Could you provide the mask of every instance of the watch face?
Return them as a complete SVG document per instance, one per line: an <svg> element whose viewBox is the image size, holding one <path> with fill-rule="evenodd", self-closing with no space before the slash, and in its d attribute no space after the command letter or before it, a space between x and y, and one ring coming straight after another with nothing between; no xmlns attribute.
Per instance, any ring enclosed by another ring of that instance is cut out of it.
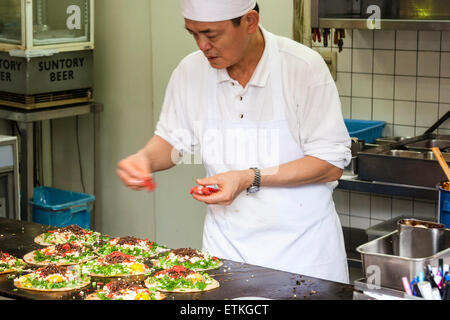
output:
<svg viewBox="0 0 450 320"><path fill-rule="evenodd" d="M251 186L248 190L248 193L255 193L259 191L259 187L255 186Z"/></svg>

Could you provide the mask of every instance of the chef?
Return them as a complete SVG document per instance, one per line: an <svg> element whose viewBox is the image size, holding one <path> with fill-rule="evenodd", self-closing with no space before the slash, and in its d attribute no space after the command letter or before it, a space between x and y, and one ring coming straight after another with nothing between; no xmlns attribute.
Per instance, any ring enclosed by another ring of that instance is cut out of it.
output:
<svg viewBox="0 0 450 320"><path fill-rule="evenodd" d="M192 194L194 199L207 204L202 250L222 258L344 283L348 283L348 271L342 230L332 197L335 184L351 160L350 139L343 120L338 92L326 64L319 54L309 48L290 39L275 35L264 29L260 22L259 10L256 0L181 0L186 29L193 37L199 49L183 59L173 72L167 88L165 100L155 134L141 150L118 163L117 173L125 185L135 190L144 188L143 180L153 173L174 167L184 154L194 154L199 151L208 176L196 181L199 186L215 186L219 191L209 195Z"/></svg>

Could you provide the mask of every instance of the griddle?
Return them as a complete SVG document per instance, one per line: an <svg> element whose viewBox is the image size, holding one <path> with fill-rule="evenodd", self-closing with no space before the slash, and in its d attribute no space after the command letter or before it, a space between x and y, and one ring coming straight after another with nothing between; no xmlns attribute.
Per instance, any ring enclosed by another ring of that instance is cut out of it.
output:
<svg viewBox="0 0 450 320"><path fill-rule="evenodd" d="M167 300L229 300L242 297L258 297L279 300L353 300L354 286L310 277L301 275L228 260L223 260L224 264L220 269L207 272L220 283L220 287L211 291L198 293L187 293L167 294ZM39 234L56 228L50 226L29 222L0 218L0 250L15 256L21 259L26 253L43 247L34 243L33 239ZM53 293L33 292L22 289L15 289L10 275L0 275L0 296L15 299L38 300L82 300L86 295L95 291L92 286L84 289L68 293Z"/></svg>

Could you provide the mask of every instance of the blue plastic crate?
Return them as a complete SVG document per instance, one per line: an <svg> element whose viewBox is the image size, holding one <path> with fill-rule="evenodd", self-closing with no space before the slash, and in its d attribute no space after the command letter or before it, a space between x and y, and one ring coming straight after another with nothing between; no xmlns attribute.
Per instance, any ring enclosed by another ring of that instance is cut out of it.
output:
<svg viewBox="0 0 450 320"><path fill-rule="evenodd" d="M91 211L95 196L87 194L69 191L48 187L35 187L34 192L33 201L29 202L33 207L33 221L39 223L59 227L64 227L73 224L79 225L80 227L90 229Z"/></svg>
<svg viewBox="0 0 450 320"><path fill-rule="evenodd" d="M386 123L382 121L360 120L348 119L344 119L345 124L349 133L350 137L355 137L359 139L359 140L363 140L367 143L372 143L378 138L382 137L382 133L384 126L385 128Z"/></svg>

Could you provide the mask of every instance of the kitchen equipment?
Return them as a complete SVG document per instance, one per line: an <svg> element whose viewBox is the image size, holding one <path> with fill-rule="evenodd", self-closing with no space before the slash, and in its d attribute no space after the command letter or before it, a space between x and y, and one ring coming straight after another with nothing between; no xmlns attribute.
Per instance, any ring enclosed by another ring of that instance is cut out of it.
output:
<svg viewBox="0 0 450 320"><path fill-rule="evenodd" d="M412 138L410 137L404 137L398 136L400 137L385 137L377 138L375 141L376 144L383 145L390 144L402 141L408 139Z"/></svg>
<svg viewBox="0 0 450 320"><path fill-rule="evenodd" d="M367 229L365 231L368 236L368 240L371 241L391 233L398 229L398 222L401 220L406 219L410 219L410 217L406 216L399 216L393 218L389 220L384 221L374 225ZM436 222L434 219L430 221L430 218L423 218L417 217L414 219L421 220L426 220L431 222Z"/></svg>
<svg viewBox="0 0 450 320"><path fill-rule="evenodd" d="M406 300L410 300L423 301L423 298L410 295L407 294L404 289L400 290L396 289L381 287L367 282L366 279L358 279L354 281L354 300L388 300L390 301L399 299Z"/></svg>
<svg viewBox="0 0 450 320"><path fill-rule="evenodd" d="M12 57L9 53L0 51L0 62L9 67L4 72L7 76L0 83L0 104L15 108L28 109L32 109L87 102L92 101L93 81L93 67L94 57L93 50L83 50L72 52L63 52L49 56L35 57L30 59L23 57Z"/></svg>
<svg viewBox="0 0 450 320"><path fill-rule="evenodd" d="M442 147L442 155L445 161L450 161L450 149L447 148L447 141L450 141L450 136L446 135L440 135L433 133L439 126L450 118L450 110L422 135L415 137L400 140L393 143L381 145L379 147L366 150L358 154L358 178L362 180L384 182L406 185L415 186L427 187L435 189L437 182L445 180L446 176L439 164L436 157L431 151L434 146Z"/></svg>
<svg viewBox="0 0 450 320"><path fill-rule="evenodd" d="M350 136L350 137L354 137L360 140L364 140L366 144L367 143L371 143L382 136L382 131L386 123L383 121L359 120L353 119L344 119L345 124Z"/></svg>
<svg viewBox="0 0 450 320"><path fill-rule="evenodd" d="M362 180L384 182L407 185L435 188L437 182L446 180L446 176L435 157L430 151L419 151L407 150L408 144L419 142L428 139L450 139L450 136L444 136L432 135L432 138L421 136L409 139L396 143L381 146L359 152L358 157L358 178ZM443 152L442 155L446 161L450 161L450 153Z"/></svg>
<svg viewBox="0 0 450 320"><path fill-rule="evenodd" d="M432 151L440 165L444 172L448 180L449 182L450 180L450 169L447 163L445 158L443 156L438 147L434 147L433 146Z"/></svg>
<svg viewBox="0 0 450 320"><path fill-rule="evenodd" d="M409 150L426 151L432 151L432 148L436 147L437 148L441 150L446 150L450 148L450 140L432 139L428 139L422 141L410 144L405 146L405 148Z"/></svg>
<svg viewBox="0 0 450 320"><path fill-rule="evenodd" d="M364 150L365 145L365 141L357 138L351 138L351 150L352 156L350 164L346 167L344 169L344 174L347 175L356 175L357 173L357 163L358 153L363 150Z"/></svg>
<svg viewBox="0 0 450 320"><path fill-rule="evenodd" d="M311 23L313 28L359 29L369 29L416 30L450 30L450 2L446 0L344 0L313 0L311 6Z"/></svg>
<svg viewBox="0 0 450 320"><path fill-rule="evenodd" d="M399 256L410 258L420 258L429 255L433 255L438 252L439 248L443 248L444 244L444 237L445 225L427 221L412 219L400 219L397 223L399 238Z"/></svg>
<svg viewBox="0 0 450 320"><path fill-rule="evenodd" d="M438 208L438 221L446 226L446 228L450 228L450 189L445 187L445 184L448 184L448 182L443 182L436 185L439 193Z"/></svg>
<svg viewBox="0 0 450 320"><path fill-rule="evenodd" d="M424 252L419 256L412 258L400 256L400 252L404 250L401 246L398 229L387 235L362 245L357 248L357 252L361 254L364 274L366 279L377 279L376 285L403 291L402 281L402 277L408 277L408 279L412 279L418 276L419 272L423 272L427 266L438 267L439 259L443 259L445 264L450 263L450 230L445 229L443 236L443 242L437 249L437 253L429 252Z"/></svg>
<svg viewBox="0 0 450 320"><path fill-rule="evenodd" d="M94 0L31 0L27 1L21 0L1 0L0 5L0 51L5 51L14 56L28 57L45 56L60 52L90 50L94 49L94 37L93 18Z"/></svg>
<svg viewBox="0 0 450 320"><path fill-rule="evenodd" d="M93 81L93 55L94 43L93 12L94 0L0 0L0 104L15 108L30 109L51 107L92 101Z"/></svg>
<svg viewBox="0 0 450 320"><path fill-rule="evenodd" d="M64 227L73 224L79 225L80 227L90 229L91 227L91 212L93 204L95 200L95 196L87 194L47 187L36 187L34 191L33 200L31 203L33 207L33 222L60 227Z"/></svg>

